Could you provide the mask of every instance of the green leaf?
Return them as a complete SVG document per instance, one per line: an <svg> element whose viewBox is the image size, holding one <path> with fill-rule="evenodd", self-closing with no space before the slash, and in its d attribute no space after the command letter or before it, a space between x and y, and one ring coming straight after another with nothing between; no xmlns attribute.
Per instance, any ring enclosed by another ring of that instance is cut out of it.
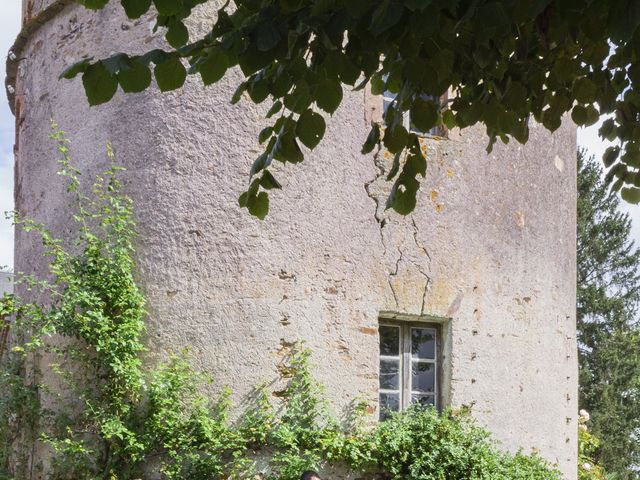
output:
<svg viewBox="0 0 640 480"><path fill-rule="evenodd" d="M132 19L138 18L144 14L148 11L151 5L151 0L121 0L121 3L128 17Z"/></svg>
<svg viewBox="0 0 640 480"><path fill-rule="evenodd" d="M359 68L345 55L341 55L339 61L338 65L339 71L339 75L342 82L348 85L354 85L360 76L361 72Z"/></svg>
<svg viewBox="0 0 640 480"><path fill-rule="evenodd" d="M271 60L271 58L263 52L260 51L251 43L248 48L239 57L239 64L242 71L245 76L248 77L259 70L268 65Z"/></svg>
<svg viewBox="0 0 640 480"><path fill-rule="evenodd" d="M278 100L279 101L274 102L274 103L267 113L265 118L270 118L281 110L283 106L282 102Z"/></svg>
<svg viewBox="0 0 640 480"><path fill-rule="evenodd" d="M635 168L640 168L640 151L627 149L627 150L621 158L621 162L628 166Z"/></svg>
<svg viewBox="0 0 640 480"><path fill-rule="evenodd" d="M210 85L220 80L226 72L229 66L229 62L228 57L225 51L217 47L213 47L208 53L206 59L199 64L199 72L205 85ZM236 103L233 100L232 98L232 103Z"/></svg>
<svg viewBox="0 0 640 480"><path fill-rule="evenodd" d="M265 170L262 175L260 182L260 186L268 190L273 189L280 189L283 187L268 170Z"/></svg>
<svg viewBox="0 0 640 480"><path fill-rule="evenodd" d="M616 161L618 157L620 152L620 148L618 147L608 147L605 151L603 155L603 162L605 166L605 167L609 168Z"/></svg>
<svg viewBox="0 0 640 480"><path fill-rule="evenodd" d="M255 104L258 104L264 101L269 95L269 85L267 79L259 77L252 79L249 83L248 88L248 92L250 97Z"/></svg>
<svg viewBox="0 0 640 480"><path fill-rule="evenodd" d="M345 4L345 8L350 16L357 20L362 17L376 4L368 0L349 0L348 2L344 2Z"/></svg>
<svg viewBox="0 0 640 480"><path fill-rule="evenodd" d="M123 91L127 93L134 93L143 91L149 87L152 78L150 69L145 65L134 59L131 59L127 68L119 71L116 77Z"/></svg>
<svg viewBox="0 0 640 480"><path fill-rule="evenodd" d="M410 119L417 129L423 132L428 132L437 125L438 117L438 111L435 103L431 100L427 100L419 98L414 101L410 111Z"/></svg>
<svg viewBox="0 0 640 480"><path fill-rule="evenodd" d="M104 8L107 4L109 0L77 0L79 4L83 5L84 6L89 9L93 9L96 10Z"/></svg>
<svg viewBox="0 0 640 480"><path fill-rule="evenodd" d="M630 187L626 187L621 190L621 195L622 199L630 203L635 204L640 203L640 188Z"/></svg>
<svg viewBox="0 0 640 480"><path fill-rule="evenodd" d="M103 62L100 61L89 66L84 73L82 79L83 85L90 105L93 106L108 102L115 94L117 90L118 82L115 76L104 66Z"/></svg>
<svg viewBox="0 0 640 480"><path fill-rule="evenodd" d="M170 58L170 54L160 49L155 49L146 53L139 58L140 62L146 65L153 63L157 65L166 61Z"/></svg>
<svg viewBox="0 0 640 480"><path fill-rule="evenodd" d="M611 11L609 18L609 27L610 37L616 40L625 42L630 40L640 24L640 6L636 0L617 0L612 2Z"/></svg>
<svg viewBox="0 0 640 480"><path fill-rule="evenodd" d="M372 152L375 146L379 143L381 134L380 131L380 126L377 124L373 124L372 128L362 148L361 153L363 154L367 154Z"/></svg>
<svg viewBox="0 0 640 480"><path fill-rule="evenodd" d="M301 114L308 108L312 101L311 94L306 83L299 83L293 91L284 97L284 106L291 111L296 113Z"/></svg>
<svg viewBox="0 0 640 480"><path fill-rule="evenodd" d="M234 104L238 103L241 98L243 93L247 90L248 86L248 82L242 82L236 89L233 95L231 100L231 104Z"/></svg>
<svg viewBox="0 0 640 480"><path fill-rule="evenodd" d="M391 208L401 215L407 215L414 211L417 202L416 198L420 183L414 178L408 177L401 175L392 190L387 203L387 208Z"/></svg>
<svg viewBox="0 0 640 480"><path fill-rule="evenodd" d="M386 83L382 74L376 72L371 78L371 91L373 95L382 95L386 89Z"/></svg>
<svg viewBox="0 0 640 480"><path fill-rule="evenodd" d="M402 5L388 0L384 0L379 5L377 9L373 12L371 22L369 29L374 36L377 36L396 25L402 17L403 11Z"/></svg>
<svg viewBox="0 0 640 480"><path fill-rule="evenodd" d="M587 126L589 126L593 125L597 123L600 117L598 110L592 105L588 105L586 106L587 114Z"/></svg>
<svg viewBox="0 0 640 480"><path fill-rule="evenodd" d="M611 185L611 192L619 192L624 185L624 181L623 179L619 179Z"/></svg>
<svg viewBox="0 0 640 480"><path fill-rule="evenodd" d="M285 13L290 13L295 12L301 9L304 3L303 0L280 0L279 2L282 9Z"/></svg>
<svg viewBox="0 0 640 480"><path fill-rule="evenodd" d="M120 70L128 68L130 61L128 55L122 53L118 53L101 61L104 65L111 74L115 74Z"/></svg>
<svg viewBox="0 0 640 480"><path fill-rule="evenodd" d="M270 138L273 133L273 127L265 127L260 133L258 139L260 144L264 143L264 142Z"/></svg>
<svg viewBox="0 0 640 480"><path fill-rule="evenodd" d="M409 139L409 135L406 129L403 125L397 125L393 128L387 128L384 135L383 142L385 146L390 153L397 153L406 147Z"/></svg>
<svg viewBox="0 0 640 480"><path fill-rule="evenodd" d="M589 126L594 124L598 121L599 117L599 113L594 107L590 105L586 106L579 105L575 105L572 111L571 115L572 119L577 125L584 126Z"/></svg>
<svg viewBox="0 0 640 480"><path fill-rule="evenodd" d="M184 83L186 79L187 73L185 68L181 61L178 57L173 57L168 60L155 66L154 72L158 86L162 92L174 90L181 87Z"/></svg>
<svg viewBox="0 0 640 480"><path fill-rule="evenodd" d="M387 182L393 179L398 173L400 166L401 151L394 156L394 158L392 164L392 166L386 178Z"/></svg>
<svg viewBox="0 0 640 480"><path fill-rule="evenodd" d="M184 5L183 0L153 0L156 7L160 15L167 16L172 16L177 14L182 10Z"/></svg>
<svg viewBox="0 0 640 480"><path fill-rule="evenodd" d="M181 47L187 43L189 39L189 33L187 28L184 23L178 20L172 18L168 23L167 26L168 29L165 37L167 41L172 47L176 49Z"/></svg>
<svg viewBox="0 0 640 480"><path fill-rule="evenodd" d="M323 117L319 114L309 109L299 117L296 129L296 133L301 142L309 149L314 149L319 143L323 137L326 129L326 125Z"/></svg>
<svg viewBox="0 0 640 480"><path fill-rule="evenodd" d="M601 138L609 141L613 141L616 137L616 130L615 123L613 119L606 119L602 124L598 132Z"/></svg>
<svg viewBox="0 0 640 480"><path fill-rule="evenodd" d="M249 195L248 192L244 192L239 196L238 201L239 206L243 208L247 207Z"/></svg>
<svg viewBox="0 0 640 480"><path fill-rule="evenodd" d="M275 145L273 155L275 159L284 162L298 163L304 160L304 156L293 134L291 133L285 133L287 134L280 135Z"/></svg>
<svg viewBox="0 0 640 480"><path fill-rule="evenodd" d="M408 156L407 160L403 169L403 174L409 175L414 178L416 175L420 175L424 178L426 175L426 171L427 167L426 158L422 154L418 147L417 153L414 153ZM412 149L413 152L416 151Z"/></svg>
<svg viewBox="0 0 640 480"><path fill-rule="evenodd" d="M450 110L445 110L442 115L442 120L445 126L450 130L456 127L456 121L454 113Z"/></svg>
<svg viewBox="0 0 640 480"><path fill-rule="evenodd" d="M494 2L487 3L478 9L476 18L478 18L485 29L495 30L509 23L511 19L507 14L501 2L496 1Z"/></svg>
<svg viewBox="0 0 640 480"><path fill-rule="evenodd" d="M267 52L277 46L281 38L280 32L274 23L270 22L264 22L257 26L254 32L257 49L262 52Z"/></svg>
<svg viewBox="0 0 640 480"><path fill-rule="evenodd" d="M333 114L342 101L343 95L341 84L337 81L329 79L325 79L318 84L315 91L315 101L318 106L329 114Z"/></svg>
<svg viewBox="0 0 640 480"><path fill-rule="evenodd" d="M422 11L431 4L433 0L405 0L404 3L405 7L412 11Z"/></svg>
<svg viewBox="0 0 640 480"><path fill-rule="evenodd" d="M574 82L573 89L573 94L576 100L581 103L591 103L596 100L597 88L593 82L587 78L580 78Z"/></svg>
<svg viewBox="0 0 640 480"><path fill-rule="evenodd" d="M264 152L253 162L250 172L250 177L252 177L257 173L262 170L268 167L271 163L271 158L269 154L268 149Z"/></svg>
<svg viewBox="0 0 640 480"><path fill-rule="evenodd" d="M262 220L266 217L269 211L269 198L267 193L263 191L259 193L256 197L254 201L249 204L248 209L250 214Z"/></svg>
<svg viewBox="0 0 640 480"><path fill-rule="evenodd" d="M73 64L64 70L59 77L59 79L65 78L66 79L71 79L75 77L79 74L85 72L91 63L92 57L86 58L80 61Z"/></svg>

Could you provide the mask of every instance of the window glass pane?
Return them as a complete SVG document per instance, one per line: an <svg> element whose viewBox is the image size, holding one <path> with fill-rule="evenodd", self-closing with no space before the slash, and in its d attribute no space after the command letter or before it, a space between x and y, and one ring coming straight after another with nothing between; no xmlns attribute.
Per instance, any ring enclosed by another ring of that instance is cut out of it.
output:
<svg viewBox="0 0 640 480"><path fill-rule="evenodd" d="M380 393L379 405L380 415L380 419L383 420L389 417L389 411L398 411L400 407L400 400L399 393L394 394L390 393Z"/></svg>
<svg viewBox="0 0 640 480"><path fill-rule="evenodd" d="M400 332L400 328L393 326L380 326L379 330L380 342L380 355L387 356L399 356Z"/></svg>
<svg viewBox="0 0 640 480"><path fill-rule="evenodd" d="M380 388L388 390L400 390L400 377L399 370L400 360L380 360Z"/></svg>
<svg viewBox="0 0 640 480"><path fill-rule="evenodd" d="M414 361L412 363L412 391L419 392L427 392L432 393L434 392L435 378L435 365L431 363L427 363Z"/></svg>
<svg viewBox="0 0 640 480"><path fill-rule="evenodd" d="M417 403L424 406L435 406L435 397L434 395L426 394L428 395L422 394L412 394L411 401L413 403Z"/></svg>
<svg viewBox="0 0 640 480"><path fill-rule="evenodd" d="M435 359L435 329L429 328L411 328L411 345L412 355L414 358L427 359Z"/></svg>

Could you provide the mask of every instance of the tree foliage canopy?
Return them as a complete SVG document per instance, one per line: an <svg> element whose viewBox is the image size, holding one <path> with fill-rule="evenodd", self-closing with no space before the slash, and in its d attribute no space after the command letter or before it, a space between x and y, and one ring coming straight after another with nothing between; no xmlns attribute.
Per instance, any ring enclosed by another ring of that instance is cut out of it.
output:
<svg viewBox="0 0 640 480"><path fill-rule="evenodd" d="M631 240L631 218L621 211L619 199L608 191L602 180L602 169L594 160L580 152L578 156L578 260L577 311L580 366L580 405L591 413L591 428L602 441L597 449L596 457L610 473L615 473L618 480L637 479L637 467L640 463L640 445L637 438L640 433L640 324L637 317L640 304L640 252Z"/></svg>
<svg viewBox="0 0 640 480"><path fill-rule="evenodd" d="M419 131L439 126L464 128L482 122L486 127L490 149L497 140L527 142L531 117L551 131L558 129L567 111L578 125L591 125L606 116L599 134L605 139L619 142L603 155L608 179L627 202L640 203L640 82L640 4L634 0L281 0L228 0L220 9L212 29L202 38L190 38L186 23L194 8L211 0L119 0L127 15L133 19L155 10L158 27L165 27L169 50L155 49L137 57L121 53L102 60L85 59L62 73L68 79L80 74L90 103L96 105L109 101L120 87L124 92L138 92L150 87L153 74L162 92L182 87L188 74L199 74L206 86L219 81L229 68L239 65L245 77L232 99L237 102L245 91L254 103L269 101L272 106L267 116L275 121L259 135L265 147L251 169L252 182L239 203L261 218L268 212L268 189L281 187L268 171L272 161L299 163L305 157L300 144L312 150L325 133L325 114L333 115L343 99L343 88L363 89L368 83L376 95L386 90L398 94L379 125L373 125L362 152L369 153L379 144L396 156L391 178L395 183L387 206L406 214L414 207L419 175L424 176L427 161L419 149L417 134L407 131L401 119L410 110ZM102 9L110 0L77 0L88 8ZM449 91L453 94L444 102L432 101Z"/></svg>

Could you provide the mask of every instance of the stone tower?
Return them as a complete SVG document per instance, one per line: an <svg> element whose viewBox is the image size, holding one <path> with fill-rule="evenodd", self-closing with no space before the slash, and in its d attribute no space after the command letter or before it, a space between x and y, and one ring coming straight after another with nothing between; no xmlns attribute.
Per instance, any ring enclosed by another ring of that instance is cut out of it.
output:
<svg viewBox="0 0 640 480"><path fill-rule="evenodd" d="M576 479L577 361L575 331L576 128L568 121L553 135L534 124L528 145L499 145L489 156L481 129L451 132L447 139L427 139L428 173L419 194L417 210L403 218L383 208L390 186L383 178L387 159L359 154L371 118L379 114L383 101L361 93L345 93L345 102L328 123L326 139L301 166L286 167L280 175L285 187L271 197L271 213L263 223L237 207L237 195L245 188L249 167L259 150L256 140L265 112L248 101L231 106L229 100L241 77L229 73L218 85L205 89L197 78L190 78L182 90L162 95L155 88L138 95L118 95L107 105L89 109L80 81L57 81L63 69L89 52L97 57L162 43L162 36L151 33L148 20L129 21L116 4L100 12L90 12L68 0L24 0L24 28L9 57L7 87L16 116L16 207L23 214L48 223L59 235L70 231L63 183L56 180L56 149L48 140L50 119L54 118L72 139L72 154L87 177L105 167L104 144L112 140L119 163L128 169L124 177L128 194L134 199L140 235L138 249L139 278L149 302L148 340L151 350L163 356L189 345L199 366L241 397L254 385L271 377L284 345L303 339L312 350L317 374L338 411L356 397L400 407L414 399L446 405L468 405L479 422L489 428L505 449L534 449L559 466L568 480ZM39 272L44 266L31 237L16 233L15 271ZM189 26L196 32L210 26L213 10L200 9Z"/></svg>

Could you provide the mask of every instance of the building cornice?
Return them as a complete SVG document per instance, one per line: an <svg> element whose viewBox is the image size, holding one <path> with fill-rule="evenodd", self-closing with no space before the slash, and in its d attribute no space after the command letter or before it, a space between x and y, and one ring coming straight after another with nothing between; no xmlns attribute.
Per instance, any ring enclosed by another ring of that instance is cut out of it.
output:
<svg viewBox="0 0 640 480"><path fill-rule="evenodd" d="M6 63L6 67L5 90L11 111L15 116L15 107L16 85L18 70L19 65L23 58L23 51L29 40L41 27L45 25L54 18L66 8L76 2L73 0L55 0L53 2L24 24L14 43L8 53Z"/></svg>

